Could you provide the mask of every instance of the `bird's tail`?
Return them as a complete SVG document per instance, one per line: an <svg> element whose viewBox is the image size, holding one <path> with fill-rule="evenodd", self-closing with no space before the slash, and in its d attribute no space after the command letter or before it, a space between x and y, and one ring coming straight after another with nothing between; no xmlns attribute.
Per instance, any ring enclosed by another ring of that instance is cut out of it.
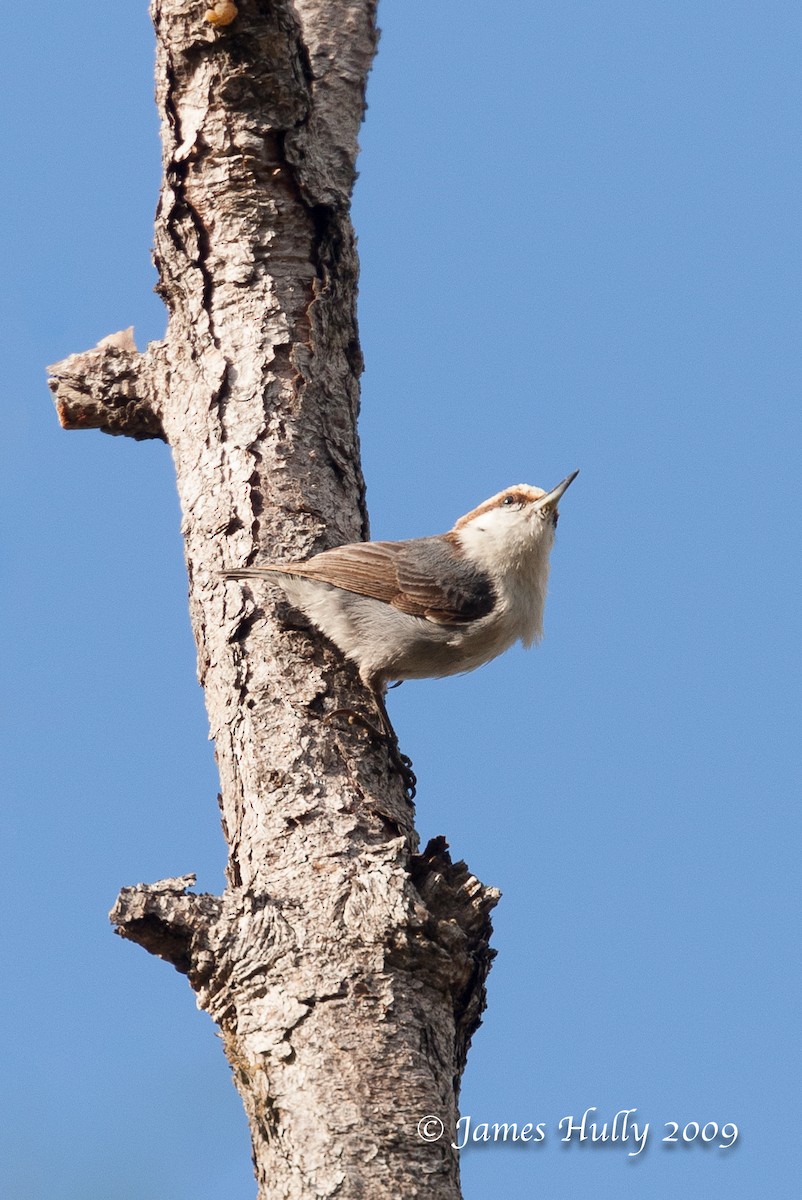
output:
<svg viewBox="0 0 802 1200"><path fill-rule="evenodd" d="M264 578L274 573L281 573L282 569L279 566L267 565L260 567L227 569L221 572L222 576L227 579L257 579Z"/></svg>

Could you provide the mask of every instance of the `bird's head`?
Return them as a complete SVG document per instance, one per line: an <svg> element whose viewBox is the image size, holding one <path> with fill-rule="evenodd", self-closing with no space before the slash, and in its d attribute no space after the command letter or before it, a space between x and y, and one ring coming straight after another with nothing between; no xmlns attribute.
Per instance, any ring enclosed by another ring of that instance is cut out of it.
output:
<svg viewBox="0 0 802 1200"><path fill-rule="evenodd" d="M553 489L547 492L542 489L524 484L512 486L492 497L458 520L452 532L458 539L464 553L490 570L503 570L513 566L539 548L549 554L558 517L558 503L579 472L574 471Z"/></svg>

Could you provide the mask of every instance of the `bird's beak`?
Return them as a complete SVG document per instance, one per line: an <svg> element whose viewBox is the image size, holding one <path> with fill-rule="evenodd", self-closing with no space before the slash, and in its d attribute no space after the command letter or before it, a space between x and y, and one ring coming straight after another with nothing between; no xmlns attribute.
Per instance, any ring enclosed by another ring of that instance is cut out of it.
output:
<svg viewBox="0 0 802 1200"><path fill-rule="evenodd" d="M533 510L540 512L556 507L559 501L565 492L580 472L576 470L568 476L552 490L536 501L533 505Z"/></svg>

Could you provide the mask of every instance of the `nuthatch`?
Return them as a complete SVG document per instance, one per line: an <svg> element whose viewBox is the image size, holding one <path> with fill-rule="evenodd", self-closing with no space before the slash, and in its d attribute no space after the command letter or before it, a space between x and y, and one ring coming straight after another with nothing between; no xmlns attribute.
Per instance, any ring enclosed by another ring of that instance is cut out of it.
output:
<svg viewBox="0 0 802 1200"><path fill-rule="evenodd" d="M451 531L441 535L396 542L383 541L348 544L328 550L303 561L226 570L228 579L276 579L291 602L358 667L360 677L373 695L396 765L413 797L416 786L409 760L401 754L383 697L390 681L446 676L470 671L499 655L520 639L526 648L542 636L542 618L559 500L576 477L576 470L549 492L523 484L507 488L459 519Z"/></svg>

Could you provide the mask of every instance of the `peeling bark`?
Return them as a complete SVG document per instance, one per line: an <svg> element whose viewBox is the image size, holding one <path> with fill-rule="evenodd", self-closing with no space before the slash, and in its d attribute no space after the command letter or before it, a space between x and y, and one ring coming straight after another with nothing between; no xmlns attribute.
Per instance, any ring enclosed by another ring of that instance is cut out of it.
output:
<svg viewBox="0 0 802 1200"><path fill-rule="evenodd" d="M357 263L349 210L366 79L376 44L375 0L223 0L207 7L192 0L153 0L164 174L156 225L155 257L169 320L165 339L139 354L128 330L52 367L50 384L62 425L169 441L176 467L198 660L220 772L223 827L230 851L223 897L192 894L192 875L123 890L112 914L118 932L186 973L201 1006L217 1021L250 1124L260 1198L459 1196L458 1163L448 1137L431 1144L417 1138L416 1123L430 1112L454 1128L459 1082L471 1034L479 1023L489 962L490 910L499 896L451 861L441 838L419 855L412 808L382 746L359 729L323 721L334 708L371 709L355 671L274 591L223 582L220 570L264 558L297 558L369 535L356 427L361 360L355 318Z"/></svg>

